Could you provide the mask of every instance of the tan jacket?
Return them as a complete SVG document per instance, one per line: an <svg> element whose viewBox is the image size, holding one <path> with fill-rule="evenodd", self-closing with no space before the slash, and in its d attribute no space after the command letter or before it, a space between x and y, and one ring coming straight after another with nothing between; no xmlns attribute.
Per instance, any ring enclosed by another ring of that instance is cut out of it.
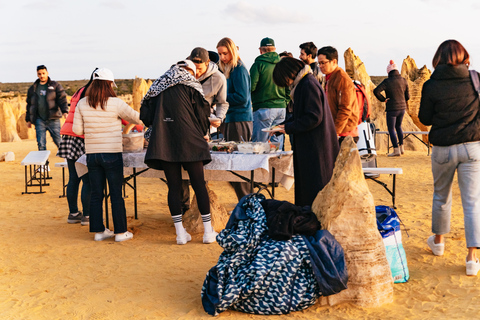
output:
<svg viewBox="0 0 480 320"><path fill-rule="evenodd" d="M358 122L358 109L354 84L350 78L342 68L338 67L332 73L327 82L327 98L334 121L337 134L343 136L347 135L358 136L357 126Z"/></svg>
<svg viewBox="0 0 480 320"><path fill-rule="evenodd" d="M101 153L115 153L123 151L122 144L122 127L121 118L131 123L139 124L143 124L139 117L139 113L133 109L121 99L114 97L108 99L105 111L98 107L95 109L89 106L87 102L87 98L83 98L77 103L76 110L73 122L73 132L79 135L85 135L85 144L86 154Z"/></svg>

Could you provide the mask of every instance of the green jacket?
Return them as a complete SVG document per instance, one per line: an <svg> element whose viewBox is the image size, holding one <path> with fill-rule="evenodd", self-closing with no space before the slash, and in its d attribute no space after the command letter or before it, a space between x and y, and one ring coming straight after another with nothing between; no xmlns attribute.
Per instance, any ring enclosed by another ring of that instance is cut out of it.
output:
<svg viewBox="0 0 480 320"><path fill-rule="evenodd" d="M285 88L279 87L273 82L273 71L276 63L280 61L279 55L275 52L269 52L261 55L256 58L254 64L250 67L251 89L251 93L253 112L261 108L286 108L286 100L287 100Z"/></svg>

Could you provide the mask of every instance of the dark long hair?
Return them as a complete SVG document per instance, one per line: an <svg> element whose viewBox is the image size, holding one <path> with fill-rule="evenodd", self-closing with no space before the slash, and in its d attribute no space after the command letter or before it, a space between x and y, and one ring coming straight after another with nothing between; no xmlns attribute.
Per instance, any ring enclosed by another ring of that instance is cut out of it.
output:
<svg viewBox="0 0 480 320"><path fill-rule="evenodd" d="M464 64L468 67L469 65L469 55L467 51L458 41L454 40L446 40L439 46L433 58L432 64L435 69L437 65L446 64L454 66Z"/></svg>
<svg viewBox="0 0 480 320"><path fill-rule="evenodd" d="M273 80L276 85L280 87L287 87L289 83L288 79L289 80L294 80L299 72L305 67L305 63L299 59L288 57L284 57L276 64L273 73Z"/></svg>
<svg viewBox="0 0 480 320"><path fill-rule="evenodd" d="M90 85L86 94L88 98L87 99L89 105L95 109L98 105L105 111L105 106L107 102L109 97L116 97L115 93L112 86L113 81L103 80L99 80L97 79L92 81L91 85Z"/></svg>

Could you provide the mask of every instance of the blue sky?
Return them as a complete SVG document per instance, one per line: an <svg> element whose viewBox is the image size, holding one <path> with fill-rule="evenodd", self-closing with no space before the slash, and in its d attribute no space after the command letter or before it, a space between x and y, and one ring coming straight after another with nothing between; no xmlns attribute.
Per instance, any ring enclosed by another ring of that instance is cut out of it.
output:
<svg viewBox="0 0 480 320"><path fill-rule="evenodd" d="M472 68L480 69L480 37L475 30L479 30L480 2L473 0L365 0L306 1L262 0L253 1L237 0L170 1L146 0L84 0L80 1L62 0L0 0L0 31L0 82L30 82L36 79L36 65L46 64L53 80L74 80L87 79L94 67L108 67L118 79L139 77L156 79L174 63L186 57L194 47L201 46L214 51L218 40L226 36L232 38L240 49L241 57L249 68L257 55L260 40L267 36L275 40L278 53L287 49L297 58L299 54L298 44L312 40L318 47L329 45L336 47L340 55L340 65L343 66L343 52L350 47L362 59L370 75L386 75L387 62L392 58L399 66L409 54L419 67L426 65L430 70L432 57L439 44L446 39L458 39L471 54Z"/></svg>

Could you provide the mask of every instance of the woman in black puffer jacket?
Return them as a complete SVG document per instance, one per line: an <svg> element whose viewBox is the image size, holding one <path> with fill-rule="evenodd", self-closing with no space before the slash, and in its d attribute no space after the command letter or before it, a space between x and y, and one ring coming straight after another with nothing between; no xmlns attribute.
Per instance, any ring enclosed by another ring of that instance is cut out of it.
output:
<svg viewBox="0 0 480 320"><path fill-rule="evenodd" d="M374 93L378 100L382 102L386 102L386 116L388 131L394 150L395 151L387 156L399 156L404 153L403 138L403 132L401 127L408 101L410 97L407 81L400 75L397 67L393 60L392 59L387 67L388 78L383 81L374 89ZM380 93L384 90L386 97Z"/></svg>
<svg viewBox="0 0 480 320"><path fill-rule="evenodd" d="M466 243L468 254L466 258L466 274L472 276L476 275L480 269L480 263L476 255L476 250L480 245L480 105L479 96L474 87L468 71L469 61L469 54L461 44L454 40L447 40L440 45L433 59L433 65L435 69L430 80L424 83L419 114L419 120L426 125L431 125L429 140L433 144L431 160L434 183L434 192L432 206L432 232L435 234L428 238L427 242L434 255L443 255L445 246L444 241L444 235L450 231L450 223L452 196L452 183L456 171L457 173L464 214L464 223ZM478 72L471 75L478 78Z"/></svg>

